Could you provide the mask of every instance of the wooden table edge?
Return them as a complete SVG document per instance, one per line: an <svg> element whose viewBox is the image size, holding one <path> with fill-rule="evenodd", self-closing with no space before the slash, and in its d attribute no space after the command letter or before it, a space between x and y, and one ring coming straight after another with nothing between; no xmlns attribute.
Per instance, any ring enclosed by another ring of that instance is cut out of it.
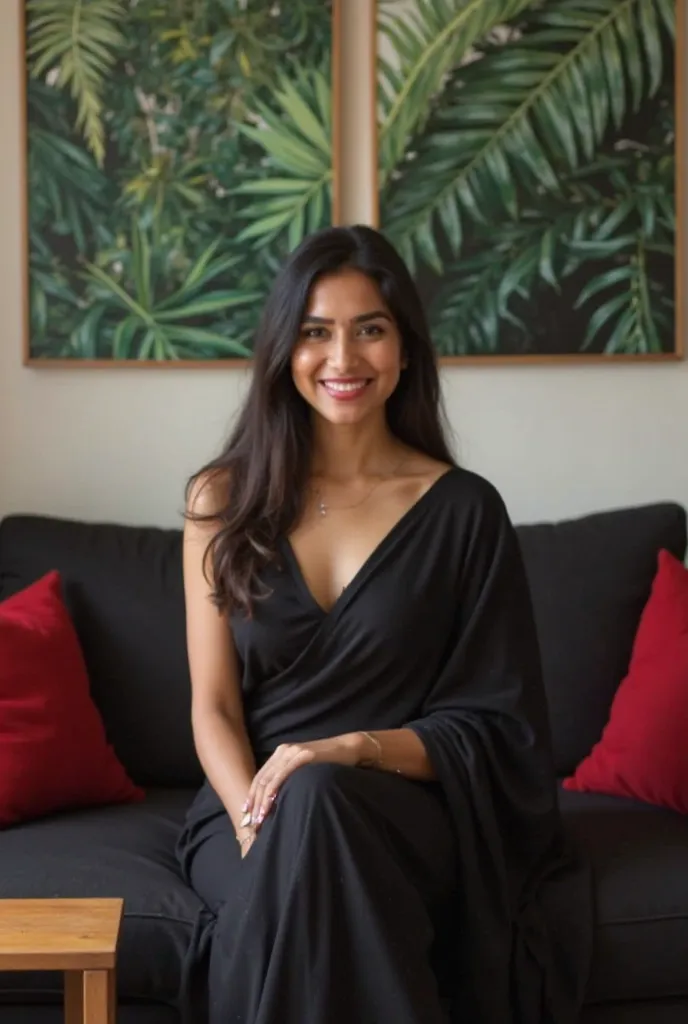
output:
<svg viewBox="0 0 688 1024"><path fill-rule="evenodd" d="M113 914L111 941L107 948L94 951L72 949L67 951L39 949L35 951L25 950L14 952L0 950L0 971L84 971L88 970L103 971L113 971L116 967L117 951L123 915L124 901L122 897L114 898L92 898L0 899L0 917L4 904L12 903L12 911L20 915L23 909L34 909L41 904L47 911L52 903L59 913L60 904L66 904L69 908L78 908L81 912L88 911L90 904L102 908L104 904Z"/></svg>
<svg viewBox="0 0 688 1024"><path fill-rule="evenodd" d="M14 954L0 954L0 971L83 971L90 970L105 971L114 970L116 966L116 953L108 954L93 954L87 955L79 952L61 953L47 953L43 952L33 953L22 952Z"/></svg>

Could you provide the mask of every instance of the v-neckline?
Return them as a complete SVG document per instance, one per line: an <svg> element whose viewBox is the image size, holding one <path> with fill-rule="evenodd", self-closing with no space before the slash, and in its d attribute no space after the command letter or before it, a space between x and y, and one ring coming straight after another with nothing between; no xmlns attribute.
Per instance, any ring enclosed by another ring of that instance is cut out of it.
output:
<svg viewBox="0 0 688 1024"><path fill-rule="evenodd" d="M424 504L427 498L434 493L443 480L458 470L453 466L442 473L430 485L409 507L387 532L373 549L329 609L322 606L315 597L308 584L290 539L286 534L282 539L282 545L287 556L294 578L306 600L323 620L330 618L340 609L342 605L349 601L367 578L374 567L401 530Z"/></svg>

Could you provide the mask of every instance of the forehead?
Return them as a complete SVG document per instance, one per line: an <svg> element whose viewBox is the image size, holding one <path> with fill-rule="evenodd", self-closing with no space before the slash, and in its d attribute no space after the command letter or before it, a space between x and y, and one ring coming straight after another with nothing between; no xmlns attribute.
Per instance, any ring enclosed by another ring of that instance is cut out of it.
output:
<svg viewBox="0 0 688 1024"><path fill-rule="evenodd" d="M349 319L376 310L389 311L376 282L360 271L349 268L319 278L312 288L306 305L305 314L332 319Z"/></svg>

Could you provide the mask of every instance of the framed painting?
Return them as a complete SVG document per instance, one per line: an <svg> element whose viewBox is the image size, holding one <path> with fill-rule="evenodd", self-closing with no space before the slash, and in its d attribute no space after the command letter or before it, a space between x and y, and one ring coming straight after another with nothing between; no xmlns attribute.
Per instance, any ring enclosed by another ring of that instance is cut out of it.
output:
<svg viewBox="0 0 688 1024"><path fill-rule="evenodd" d="M253 332L271 279L287 252L308 233L337 220L337 131L334 92L338 54L338 0L250 0L48 0L19 0L25 13L23 46L26 111L26 322L24 362L34 366L223 366L250 359Z"/></svg>
<svg viewBox="0 0 688 1024"><path fill-rule="evenodd" d="M682 295L683 228L685 79L686 15L685 2L663 0L377 0L376 94L378 222L410 263L428 311L433 338L443 362L641 361L682 357L685 326Z"/></svg>

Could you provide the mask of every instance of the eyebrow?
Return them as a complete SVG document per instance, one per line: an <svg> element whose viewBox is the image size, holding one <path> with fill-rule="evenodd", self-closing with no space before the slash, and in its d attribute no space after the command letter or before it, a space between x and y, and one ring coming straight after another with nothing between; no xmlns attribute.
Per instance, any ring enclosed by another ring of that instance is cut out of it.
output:
<svg viewBox="0 0 688 1024"><path fill-rule="evenodd" d="M367 322L376 319L383 318L391 322L391 318L389 314L382 310L376 310L366 313L360 314L352 318L351 322L356 324ZM305 315L302 322L326 325L334 324L335 320L311 315Z"/></svg>

